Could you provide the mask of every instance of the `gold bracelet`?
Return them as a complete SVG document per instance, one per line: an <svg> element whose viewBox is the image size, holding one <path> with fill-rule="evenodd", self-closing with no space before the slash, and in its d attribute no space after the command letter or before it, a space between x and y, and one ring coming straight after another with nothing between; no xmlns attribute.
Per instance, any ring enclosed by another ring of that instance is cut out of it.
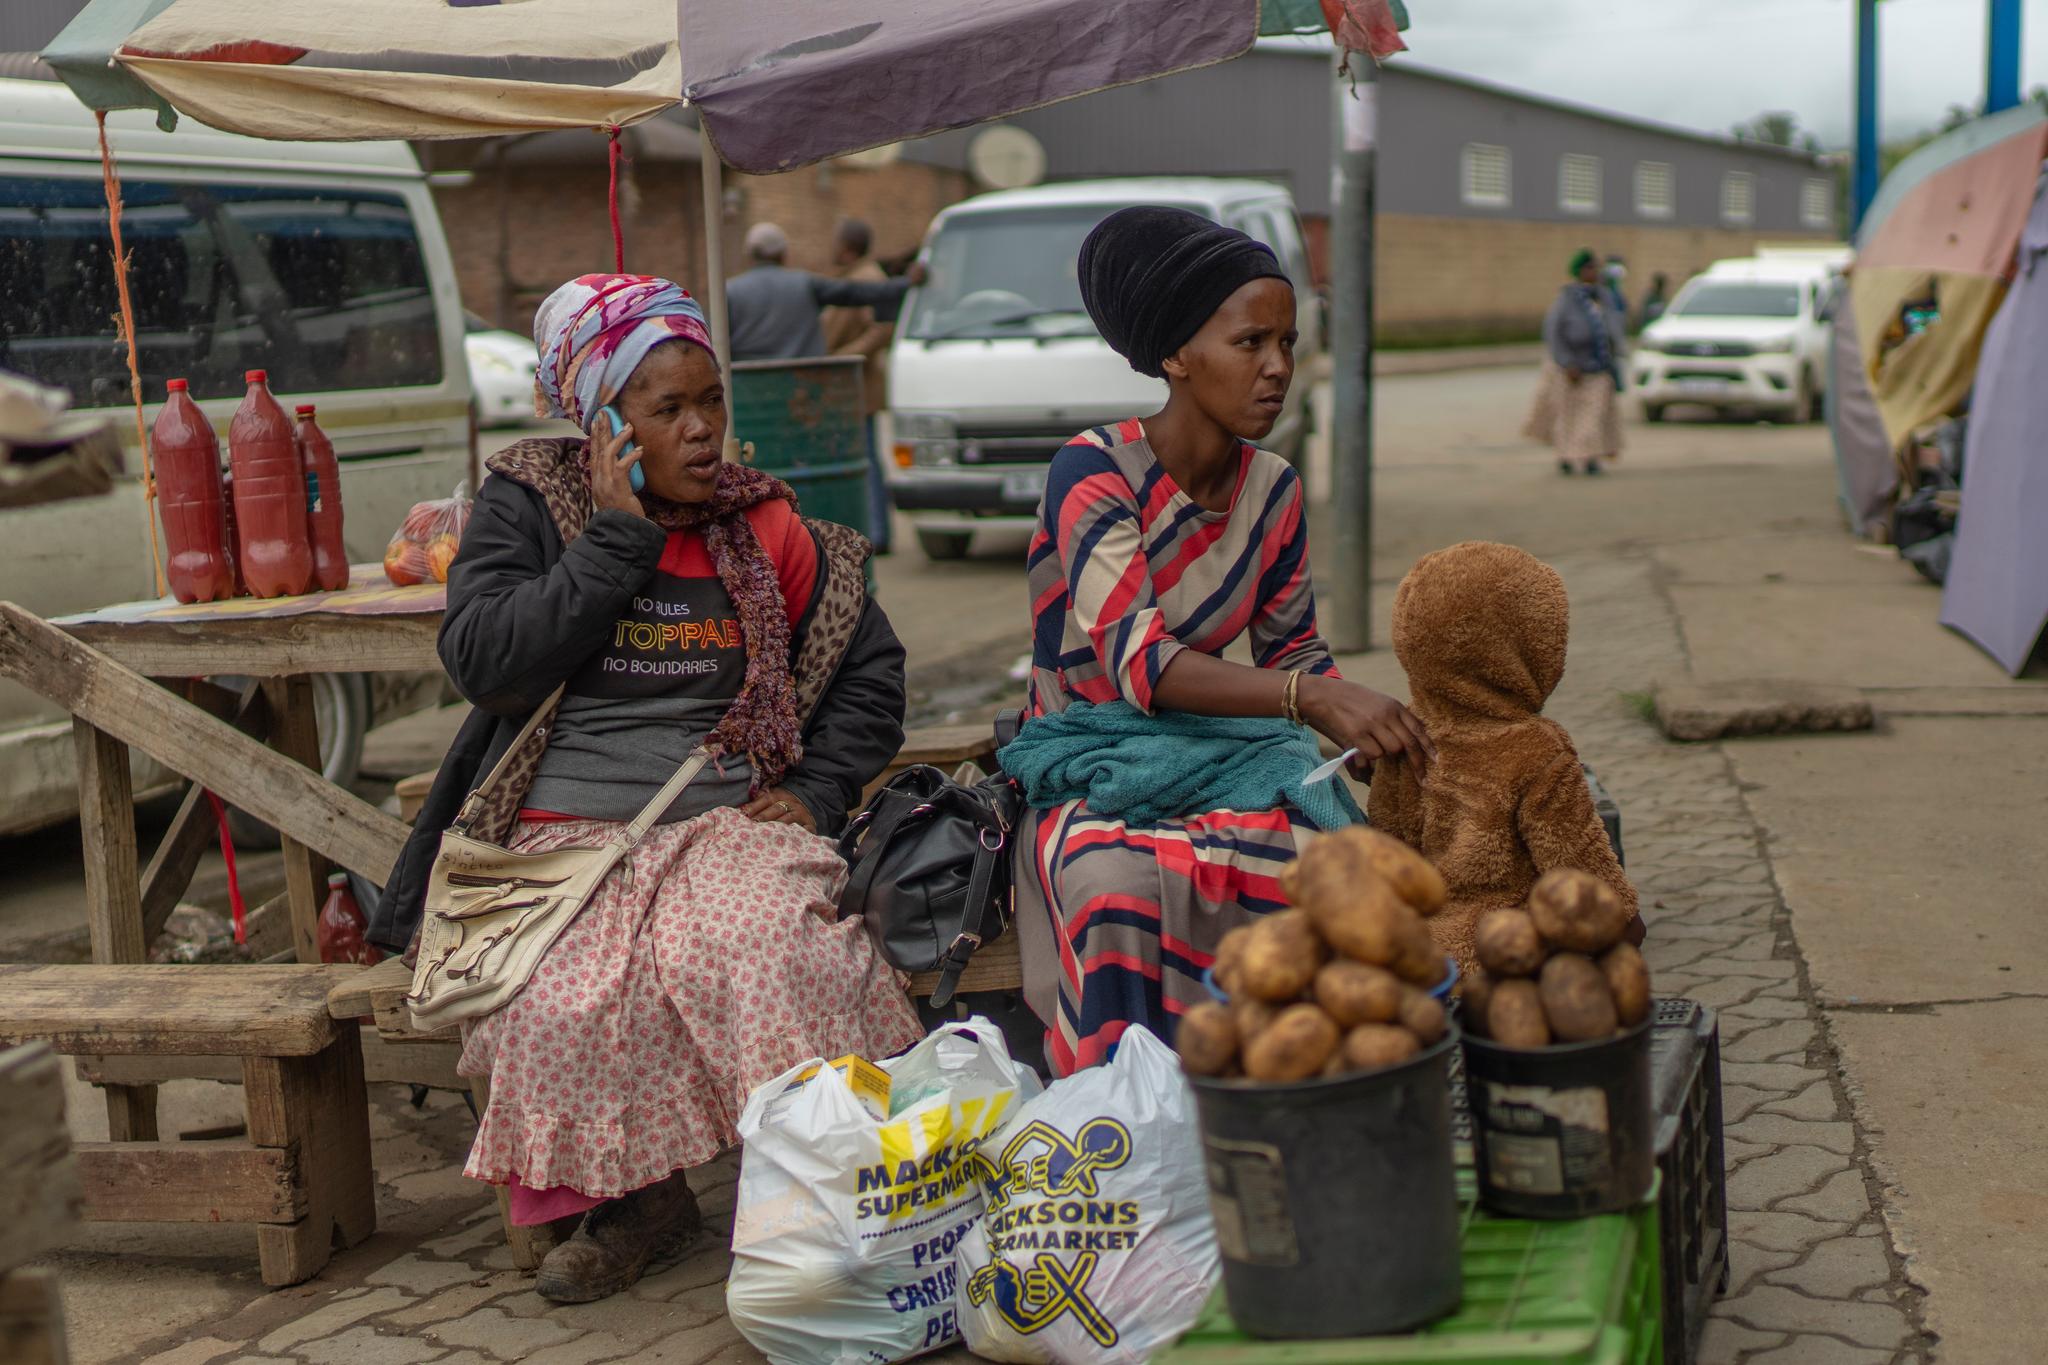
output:
<svg viewBox="0 0 2048 1365"><path fill-rule="evenodd" d="M1300 669L1289 673L1283 695L1283 706L1286 717L1292 724L1299 726L1304 723L1298 704L1298 689L1302 674Z"/></svg>

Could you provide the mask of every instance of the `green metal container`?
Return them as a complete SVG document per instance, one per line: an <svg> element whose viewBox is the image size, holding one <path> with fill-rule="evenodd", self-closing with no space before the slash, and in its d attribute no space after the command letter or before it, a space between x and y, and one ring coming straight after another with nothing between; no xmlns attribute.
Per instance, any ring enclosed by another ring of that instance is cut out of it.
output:
<svg viewBox="0 0 2048 1365"><path fill-rule="evenodd" d="M751 464L788 482L797 494L803 515L848 525L873 538L867 507L867 435L863 399L863 357L850 356L734 362L730 410L735 438L753 447Z"/></svg>

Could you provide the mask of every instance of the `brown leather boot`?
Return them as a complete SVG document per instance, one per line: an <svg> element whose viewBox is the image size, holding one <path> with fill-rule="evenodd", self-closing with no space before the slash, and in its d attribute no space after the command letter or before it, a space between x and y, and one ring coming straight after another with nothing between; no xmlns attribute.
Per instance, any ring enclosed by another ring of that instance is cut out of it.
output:
<svg viewBox="0 0 2048 1365"><path fill-rule="evenodd" d="M656 1257L678 1255L702 1229L703 1218L680 1170L664 1180L593 1207L571 1239L550 1251L539 1266L536 1288L541 1297L560 1303L579 1303L600 1300L630 1287Z"/></svg>

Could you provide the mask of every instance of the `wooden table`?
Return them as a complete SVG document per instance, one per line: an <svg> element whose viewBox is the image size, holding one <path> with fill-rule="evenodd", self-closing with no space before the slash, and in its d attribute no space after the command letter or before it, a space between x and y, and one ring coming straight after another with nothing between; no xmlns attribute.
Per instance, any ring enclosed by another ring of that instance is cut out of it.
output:
<svg viewBox="0 0 2048 1365"><path fill-rule="evenodd" d="M321 777L311 675L328 672L439 671L435 642L446 594L440 584L394 590L376 565L357 567L347 592L183 608L169 602L133 604L54 623L0 602L0 673L68 709L74 720L86 886L85 910L96 964L142 963L216 833L207 791L280 830L286 878L285 905L297 961L318 962L317 917L330 865L339 865L382 884L404 841L406 826ZM139 866L130 765L130 749L140 749L192 783L147 869ZM115 1141L149 1141L155 1137L155 1087L137 1084L108 1086L111 1135ZM257 680L239 695L205 681L228 674Z"/></svg>

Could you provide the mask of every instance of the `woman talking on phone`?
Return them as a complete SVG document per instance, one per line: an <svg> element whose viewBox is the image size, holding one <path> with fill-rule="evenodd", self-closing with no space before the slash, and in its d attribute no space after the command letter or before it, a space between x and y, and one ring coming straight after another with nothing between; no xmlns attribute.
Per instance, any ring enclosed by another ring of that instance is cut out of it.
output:
<svg viewBox="0 0 2048 1365"><path fill-rule="evenodd" d="M590 431L589 439L523 439L492 457L450 577L439 650L450 677L476 708L447 757L381 906L372 937L398 948L413 938L435 846L465 796L559 685L565 689L527 775L497 796L507 846L521 852L602 843L639 812L699 744L714 755L547 951L523 992L467 1030L461 1071L491 1080L467 1174L509 1187L513 1220L527 1225L583 1213L581 1229L543 1261L537 1289L555 1301L596 1300L634 1283L653 1256L680 1248L702 1225L684 1173L737 1142L736 1122L749 1090L807 1057L888 1056L922 1035L897 976L876 956L861 922L835 918L846 867L826 838L902 744L904 652L863 583L868 544L851 529L801 520L790 488L761 471L722 461L727 394L698 305L677 285L651 276L586 275L553 292L536 314L538 409Z"/></svg>

